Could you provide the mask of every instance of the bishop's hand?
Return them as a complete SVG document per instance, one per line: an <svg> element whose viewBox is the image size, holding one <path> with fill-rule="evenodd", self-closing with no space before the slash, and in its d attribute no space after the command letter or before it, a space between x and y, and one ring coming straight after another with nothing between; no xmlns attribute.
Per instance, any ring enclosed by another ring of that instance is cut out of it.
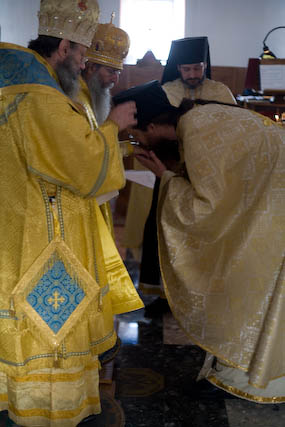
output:
<svg viewBox="0 0 285 427"><path fill-rule="evenodd" d="M137 124L137 118L136 120L135 115L137 112L136 105L134 101L129 101L118 105L112 109L108 117L108 119L112 120L113 121L118 125L119 129L119 131L121 131L129 127L134 126Z"/></svg>

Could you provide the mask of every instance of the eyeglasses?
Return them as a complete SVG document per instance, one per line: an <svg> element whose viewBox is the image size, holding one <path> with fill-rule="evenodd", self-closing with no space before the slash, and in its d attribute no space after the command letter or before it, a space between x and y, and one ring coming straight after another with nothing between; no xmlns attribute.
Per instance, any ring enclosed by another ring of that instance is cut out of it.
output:
<svg viewBox="0 0 285 427"><path fill-rule="evenodd" d="M81 55L80 61L81 65L86 65L86 64L88 60L88 58L83 55Z"/></svg>
<svg viewBox="0 0 285 427"><path fill-rule="evenodd" d="M104 66L105 69L110 76L117 75L117 76L121 74L121 70L109 67Z"/></svg>

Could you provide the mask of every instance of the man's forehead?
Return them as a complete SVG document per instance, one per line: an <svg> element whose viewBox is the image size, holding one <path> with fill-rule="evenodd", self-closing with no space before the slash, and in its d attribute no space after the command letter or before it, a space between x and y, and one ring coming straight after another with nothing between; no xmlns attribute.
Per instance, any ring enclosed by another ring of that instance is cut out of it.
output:
<svg viewBox="0 0 285 427"><path fill-rule="evenodd" d="M110 76L113 75L119 75L121 72L121 70L117 68L109 66L110 65L101 65L99 69L98 68L99 73L101 69L102 70L101 74L106 74Z"/></svg>
<svg viewBox="0 0 285 427"><path fill-rule="evenodd" d="M179 67L201 67L206 64L203 62L199 62L199 63L183 64L179 64Z"/></svg>
<svg viewBox="0 0 285 427"><path fill-rule="evenodd" d="M112 67L108 65L105 65L101 66L108 70L116 72L118 71L122 71L121 70L115 67Z"/></svg>

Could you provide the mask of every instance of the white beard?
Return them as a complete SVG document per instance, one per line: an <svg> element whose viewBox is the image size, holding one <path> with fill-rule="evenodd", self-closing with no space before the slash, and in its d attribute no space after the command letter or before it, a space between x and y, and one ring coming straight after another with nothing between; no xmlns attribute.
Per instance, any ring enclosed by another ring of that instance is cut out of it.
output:
<svg viewBox="0 0 285 427"><path fill-rule="evenodd" d="M110 112L111 108L111 99L110 88L102 88L99 80L95 72L87 83L91 96L92 108L94 112L97 122L99 126L106 120Z"/></svg>

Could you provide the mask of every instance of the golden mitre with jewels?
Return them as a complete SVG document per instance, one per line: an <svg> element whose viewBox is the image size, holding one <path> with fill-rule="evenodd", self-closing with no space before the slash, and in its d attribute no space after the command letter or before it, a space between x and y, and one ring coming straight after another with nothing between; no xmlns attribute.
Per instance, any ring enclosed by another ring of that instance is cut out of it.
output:
<svg viewBox="0 0 285 427"><path fill-rule="evenodd" d="M90 47L92 40L98 24L99 8L97 0L41 0L40 9L38 13L39 21L39 27L38 34L65 39Z"/></svg>
<svg viewBox="0 0 285 427"><path fill-rule="evenodd" d="M123 69L123 62L128 53L130 45L130 40L128 34L121 29L113 25L112 21L115 14L112 12L110 23L103 24L99 23L90 48L87 51L86 56L89 61L121 70Z"/></svg>

